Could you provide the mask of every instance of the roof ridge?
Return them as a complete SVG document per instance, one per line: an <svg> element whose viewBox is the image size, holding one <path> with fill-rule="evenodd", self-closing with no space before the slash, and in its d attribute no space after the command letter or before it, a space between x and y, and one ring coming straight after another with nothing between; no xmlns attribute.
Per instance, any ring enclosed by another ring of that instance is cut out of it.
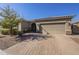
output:
<svg viewBox="0 0 79 59"><path fill-rule="evenodd" d="M64 16L53 16L41 18L37 18L39 19L50 18L55 18L66 17L74 17L76 15L68 15Z"/></svg>
<svg viewBox="0 0 79 59"><path fill-rule="evenodd" d="M53 17L55 16L51 17L49 17L43 18L35 19L32 21L46 21L59 19L70 18L72 19L74 16L75 15L69 15L67 16L59 16Z"/></svg>

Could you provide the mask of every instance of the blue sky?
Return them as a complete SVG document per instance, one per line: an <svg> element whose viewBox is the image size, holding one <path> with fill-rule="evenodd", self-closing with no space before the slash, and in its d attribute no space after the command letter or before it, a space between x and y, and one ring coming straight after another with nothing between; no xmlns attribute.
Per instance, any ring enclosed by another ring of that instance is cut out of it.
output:
<svg viewBox="0 0 79 59"><path fill-rule="evenodd" d="M71 3L73 4L69 3L71 4L65 3L61 4L63 3L56 3L58 4L54 3L41 3L43 4L39 3L35 3L37 4L31 3L20 3L14 4L16 3L12 4L11 3L7 4L0 4L0 7L6 7L4 6L10 5L10 7L14 9L18 14L21 14L19 15L27 20L30 20L38 18L48 17L53 16L57 16L70 15L78 15L73 18L73 22L78 21L79 21L79 4L75 3L76 4Z"/></svg>

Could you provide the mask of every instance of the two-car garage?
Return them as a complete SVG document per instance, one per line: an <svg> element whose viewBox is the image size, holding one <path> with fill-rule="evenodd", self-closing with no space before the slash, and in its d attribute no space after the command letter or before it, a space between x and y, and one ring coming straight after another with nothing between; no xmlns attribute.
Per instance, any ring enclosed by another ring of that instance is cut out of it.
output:
<svg viewBox="0 0 79 59"><path fill-rule="evenodd" d="M43 34L44 33L53 34L65 34L65 23L56 23L52 24L48 23L50 24L43 24L41 25L42 29Z"/></svg>
<svg viewBox="0 0 79 59"><path fill-rule="evenodd" d="M35 22L38 26L37 26L39 29L38 28L39 32L40 32L44 34L44 33L47 34L72 34L71 25L71 19L74 17L72 16L62 16L58 17L51 17L45 18L35 19L34 23Z"/></svg>

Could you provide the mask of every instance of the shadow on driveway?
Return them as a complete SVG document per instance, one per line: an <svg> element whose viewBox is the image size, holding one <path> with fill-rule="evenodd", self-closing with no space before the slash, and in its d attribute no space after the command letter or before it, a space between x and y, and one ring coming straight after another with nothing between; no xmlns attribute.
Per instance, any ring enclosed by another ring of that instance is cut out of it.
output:
<svg viewBox="0 0 79 59"><path fill-rule="evenodd" d="M17 36L17 38L16 36L17 40L23 41L26 40L38 40L39 41L45 39L46 41L47 38L51 38L52 36L40 34L38 33L28 33L21 36Z"/></svg>

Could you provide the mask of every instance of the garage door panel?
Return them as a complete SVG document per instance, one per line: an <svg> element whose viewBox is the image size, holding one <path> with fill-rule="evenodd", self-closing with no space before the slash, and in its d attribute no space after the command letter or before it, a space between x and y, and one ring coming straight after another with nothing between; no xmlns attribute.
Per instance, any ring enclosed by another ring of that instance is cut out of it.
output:
<svg viewBox="0 0 79 59"><path fill-rule="evenodd" d="M46 24L48 25L41 25L43 29L49 33L53 33L60 34L64 34L65 32L65 24L50 24L52 25Z"/></svg>

